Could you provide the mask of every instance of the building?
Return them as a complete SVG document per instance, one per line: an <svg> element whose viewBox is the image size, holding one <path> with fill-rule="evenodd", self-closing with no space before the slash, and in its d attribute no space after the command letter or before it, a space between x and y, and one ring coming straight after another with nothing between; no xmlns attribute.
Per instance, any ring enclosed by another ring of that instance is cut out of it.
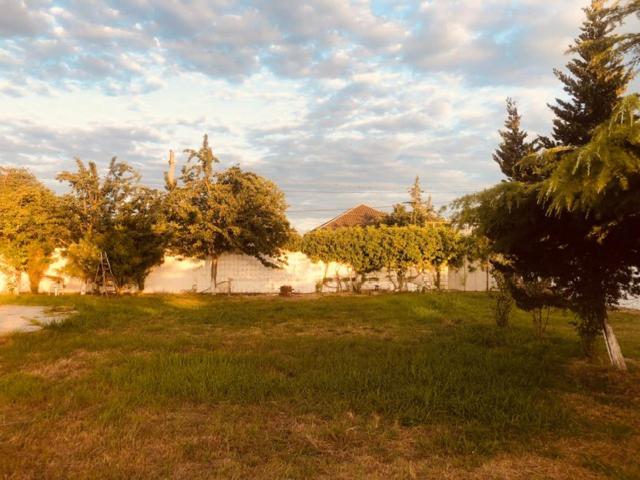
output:
<svg viewBox="0 0 640 480"><path fill-rule="evenodd" d="M313 230L326 229L334 229L343 227L366 226L374 224L385 216L385 213L363 204L361 204L342 213L336 217L322 224Z"/></svg>

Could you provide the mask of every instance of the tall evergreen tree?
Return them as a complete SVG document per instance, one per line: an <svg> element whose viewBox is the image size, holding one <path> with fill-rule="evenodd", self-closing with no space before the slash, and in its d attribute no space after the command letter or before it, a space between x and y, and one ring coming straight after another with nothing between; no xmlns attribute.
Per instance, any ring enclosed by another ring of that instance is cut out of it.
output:
<svg viewBox="0 0 640 480"><path fill-rule="evenodd" d="M623 54L631 54L630 63L637 67L640 62L640 32L632 31L619 35L618 50ZM628 16L635 16L640 20L640 0L627 0L618 2L610 10L612 20L619 23L624 23Z"/></svg>
<svg viewBox="0 0 640 480"><path fill-rule="evenodd" d="M556 99L556 105L549 105L556 117L554 121L553 136L556 144L567 146L580 146L589 142L594 128L609 118L615 106L632 78L632 74L625 65L623 57L617 48L618 37L613 32L616 24L609 14L609 9L605 8L605 0L592 0L590 7L585 8L586 19L581 28L581 32L570 51L576 55L567 65L568 73L555 69L555 76L564 84L564 90L569 96L568 100Z"/></svg>
<svg viewBox="0 0 640 480"><path fill-rule="evenodd" d="M421 187L419 176L416 175L413 186L409 189L410 199L410 204L412 208L413 223L415 224L431 220L436 216L433 207L431 195L430 194L426 200L423 200L422 195L424 192Z"/></svg>
<svg viewBox="0 0 640 480"><path fill-rule="evenodd" d="M507 117L504 124L505 129L499 131L502 141L493 155L493 159L499 165L502 172L506 175L509 180L525 181L527 174L518 164L523 158L533 152L534 148L532 143L527 141L527 132L521 129L521 116L518 111L516 103L513 99L507 97L506 104Z"/></svg>
<svg viewBox="0 0 640 480"><path fill-rule="evenodd" d="M410 204L411 210L409 212L404 204L397 204L393 206L393 212L385 216L380 223L388 225L397 226L417 225L424 226L431 222L441 220L433 206L432 200L430 194L425 201L422 196L424 192L421 187L419 177L416 176L413 184L408 191L410 198L409 202L404 202Z"/></svg>

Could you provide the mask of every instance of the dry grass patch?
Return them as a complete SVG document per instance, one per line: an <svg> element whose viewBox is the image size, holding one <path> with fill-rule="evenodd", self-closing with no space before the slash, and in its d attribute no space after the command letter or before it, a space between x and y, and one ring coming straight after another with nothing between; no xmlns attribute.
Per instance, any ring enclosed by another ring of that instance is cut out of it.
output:
<svg viewBox="0 0 640 480"><path fill-rule="evenodd" d="M73 379L77 379L85 375L92 370L95 363L99 358L106 356L97 352L89 352L85 350L78 350L69 357L60 358L51 362L38 363L35 367L26 369L25 373L38 376L48 380Z"/></svg>

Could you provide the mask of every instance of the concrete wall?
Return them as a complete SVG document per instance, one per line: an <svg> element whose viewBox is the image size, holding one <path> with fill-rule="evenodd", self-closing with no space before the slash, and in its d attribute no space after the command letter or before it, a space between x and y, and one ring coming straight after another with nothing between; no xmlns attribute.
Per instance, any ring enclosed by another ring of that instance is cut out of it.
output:
<svg viewBox="0 0 640 480"><path fill-rule="evenodd" d="M71 293L84 291L83 282L79 279L69 276L64 273L64 268L67 262L62 256L60 252L56 251L53 256L51 263L39 285L39 291L42 293L53 293L56 289L65 291ZM13 282L9 273L2 272L5 269L0 269L0 293L9 293L9 286ZM30 292L30 285L28 275L22 272L17 286L19 292Z"/></svg>
<svg viewBox="0 0 640 480"><path fill-rule="evenodd" d="M495 288L495 281L489 272L484 268L482 268L478 265L466 265L462 268L458 269L449 269L448 276L448 287L450 290L463 291L486 291Z"/></svg>
<svg viewBox="0 0 640 480"><path fill-rule="evenodd" d="M322 262L313 263L306 255L299 252L286 253L286 262L278 269L263 266L256 258L237 254L225 254L218 260L217 289L212 288L210 277L211 262L207 260L181 259L177 257L167 256L163 264L156 267L152 270L145 283L145 293L183 293L188 292L213 293L278 293L281 286L290 286L298 293L314 293L326 274L327 280L322 287L323 291L329 292L349 289L349 278L353 275L347 266L334 263L326 265ZM62 292L67 293L82 292L87 289L80 280L64 274L65 259L57 254L40 285L40 291L44 293L53 293L58 282L55 277L62 277L64 286ZM363 290L393 290L394 286L387 273L383 271L370 274L369 279L363 286ZM430 272L419 276L408 286L409 290L435 287L435 274ZM28 276L23 275L20 287L20 292L29 292ZM448 275L446 267L441 273L441 288L447 288ZM0 273L0 291L6 290L7 278Z"/></svg>
<svg viewBox="0 0 640 480"><path fill-rule="evenodd" d="M323 287L323 291L332 292L349 289L348 280L351 273L347 266L333 263L326 266L323 262L314 263L305 255L299 252L287 253L287 261L280 270L266 267L251 256L233 254L223 255L219 261L217 293L278 293L280 286L287 285L293 287L295 293L313 293L326 274L328 281ZM211 293L210 270L210 262L196 259L181 259L167 255L163 264L154 268L146 280L145 293L183 293L188 292ZM487 271L476 266L476 268L444 269L441 274L441 288L460 291L487 291ZM60 293L80 293L87 289L81 280L64 275L65 259L56 253L44 279L40 282L40 293L53 293L59 284L58 278L62 276L64 287ZM385 290L392 291L394 287L385 271L369 274L369 281L362 287L366 290ZM434 272L426 272L407 286L411 291L434 288L436 283ZM622 307L640 309L640 297L621 302ZM7 293L8 276L0 271L0 293ZM29 282L26 274L21 274L19 289L23 292L29 292ZM495 288L495 282L489 274L489 288Z"/></svg>
<svg viewBox="0 0 640 480"><path fill-rule="evenodd" d="M620 305L621 307L626 308L640 310L640 297L633 297L628 299L621 301Z"/></svg>
<svg viewBox="0 0 640 480"><path fill-rule="evenodd" d="M322 262L313 263L305 254L298 252L289 252L283 265L278 269L266 267L253 257L237 254L225 254L219 259L217 277L217 293L278 293L281 286L290 286L298 293L314 293L326 274L328 280L323 287L323 291L335 291L348 288L347 283L351 273L347 266L333 263L327 265ZM152 293L170 292L175 293L191 291L196 292L213 292L210 280L210 261L166 257L164 263L153 270L145 282L145 292ZM369 281L362 287L366 289L393 290L393 285L385 271L369 275ZM435 284L432 275L418 280L431 285ZM443 288L446 288L447 273L446 268L442 274ZM418 285L410 285L409 289L417 289Z"/></svg>

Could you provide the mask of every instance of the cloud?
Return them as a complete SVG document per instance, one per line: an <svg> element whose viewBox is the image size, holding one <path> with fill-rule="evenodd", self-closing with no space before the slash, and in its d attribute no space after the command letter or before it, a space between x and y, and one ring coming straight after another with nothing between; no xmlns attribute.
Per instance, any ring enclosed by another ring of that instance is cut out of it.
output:
<svg viewBox="0 0 640 480"><path fill-rule="evenodd" d="M411 69L418 73L458 73L471 83L533 84L560 62L562 53L577 30L585 0L569 0L550 4L531 0L514 3L509 0L438 2L419 3L410 1L402 8L359 0L347 2L340 0L241 2L221 0L109 0L102 2L82 0L25 2L1 0L4 10L0 22L0 35L5 36L7 48L0 52L0 68L9 61L14 78L52 79L63 87L91 84L102 86L111 94L147 93L161 87L160 83L146 77L161 78L186 70L234 82L243 81L265 69L285 78L338 79L382 68Z"/></svg>
<svg viewBox="0 0 640 480"><path fill-rule="evenodd" d="M27 2L23 0L0 0L0 31L0 36L7 37L14 37L37 35L47 28L48 20L47 16L43 10L37 9L45 7L48 2L41 1Z"/></svg>
<svg viewBox="0 0 640 480"><path fill-rule="evenodd" d="M508 0L488 0L480 2L473 0L462 0L454 2L427 2L420 10L413 28L402 49L403 60L424 72L457 72L463 74L470 82L484 84L538 84L541 77L548 77L548 72L563 63L563 54L577 33L583 16L581 8L589 3L585 0L568 0L561 2L540 2L536 0L526 0L515 2Z"/></svg>
<svg viewBox="0 0 640 480"><path fill-rule="evenodd" d="M567 62L563 52L578 32L587 0L555 2L496 0L477 1L305 0L238 1L225 0L0 0L0 164L26 165L53 186L56 172L73 166L74 155L105 165L114 154L138 167L149 184L160 187L167 151L197 146L207 132L223 167L236 163L271 178L284 187L296 225L311 225L361 201L376 206L405 201L407 188L418 173L438 205L499 180L501 174L491 158L504 117L504 100L508 95L519 101L525 127L534 134L548 134L551 114L545 105L563 92L551 71Z"/></svg>
<svg viewBox="0 0 640 480"><path fill-rule="evenodd" d="M45 179L50 186L60 189L55 182L55 176L63 170L74 168L74 157L80 158L86 161L94 161L100 165L106 165L113 155L131 163L150 179L160 175L149 175L157 166L152 161L154 154L159 154L158 144L162 144L163 136L159 129L129 125L95 125L82 128L59 128L38 124L28 120L15 120L9 124L3 123L0 127L0 164L19 166L29 168Z"/></svg>

